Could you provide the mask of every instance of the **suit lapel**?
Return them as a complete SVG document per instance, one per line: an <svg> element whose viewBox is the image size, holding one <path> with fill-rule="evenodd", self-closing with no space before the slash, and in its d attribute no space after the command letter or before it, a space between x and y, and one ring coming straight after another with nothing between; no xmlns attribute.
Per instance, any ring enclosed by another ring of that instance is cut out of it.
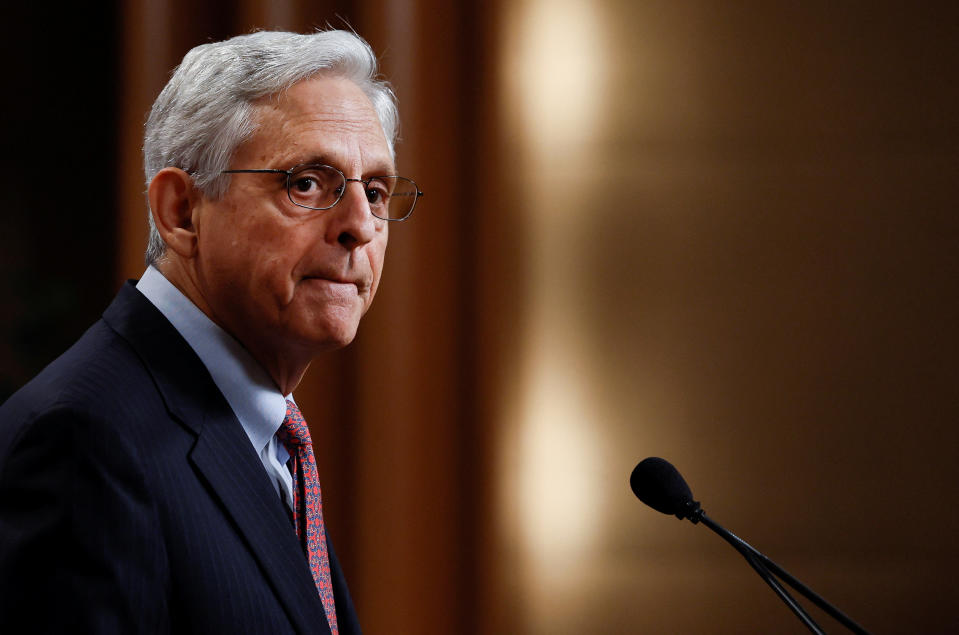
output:
<svg viewBox="0 0 959 635"><path fill-rule="evenodd" d="M104 320L133 346L153 375L158 388L172 415L196 434L197 440L189 456L191 463L209 486L211 493L222 505L232 519L297 630L301 632L328 634L329 628L307 562L285 510L245 432L200 360L186 342L157 309L128 282L104 314Z"/></svg>
<svg viewBox="0 0 959 635"><path fill-rule="evenodd" d="M207 481L234 521L287 611L298 631L328 633L327 621L304 555L280 500L265 474L263 467L239 424L231 414L232 421L207 420L189 459Z"/></svg>

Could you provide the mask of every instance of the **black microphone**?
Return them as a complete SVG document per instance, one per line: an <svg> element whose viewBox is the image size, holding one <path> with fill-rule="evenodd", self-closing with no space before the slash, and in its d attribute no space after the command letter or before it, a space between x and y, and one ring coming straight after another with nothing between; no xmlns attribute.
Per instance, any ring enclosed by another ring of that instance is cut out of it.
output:
<svg viewBox="0 0 959 635"><path fill-rule="evenodd" d="M824 635L824 631L818 625L779 582L773 574L811 601L817 606L855 633L862 635L869 635L865 629L757 550L734 534L720 526L706 515L699 502L693 500L692 492L685 480L674 466L662 458L649 457L637 464L630 476L630 486L634 494L645 504L662 513L675 516L681 520L688 518L694 524L702 522L734 547L803 623L813 632Z"/></svg>
<svg viewBox="0 0 959 635"><path fill-rule="evenodd" d="M657 457L650 457L640 462L634 469L630 477L630 486L633 492L643 503L664 514L675 515L681 520L693 514L700 508L698 502L694 501L689 486L674 466L667 461Z"/></svg>

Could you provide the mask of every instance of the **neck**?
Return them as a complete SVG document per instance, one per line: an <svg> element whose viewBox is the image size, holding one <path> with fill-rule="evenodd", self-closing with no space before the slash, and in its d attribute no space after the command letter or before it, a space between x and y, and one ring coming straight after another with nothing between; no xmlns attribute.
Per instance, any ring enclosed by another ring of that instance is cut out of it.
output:
<svg viewBox="0 0 959 635"><path fill-rule="evenodd" d="M218 316L204 294L193 269L177 258L166 256L154 265L163 275L172 284L212 321L237 340L266 371L284 396L291 394L301 380L309 366L312 358L307 352L285 350L282 344L249 329L245 329L238 325L233 326Z"/></svg>

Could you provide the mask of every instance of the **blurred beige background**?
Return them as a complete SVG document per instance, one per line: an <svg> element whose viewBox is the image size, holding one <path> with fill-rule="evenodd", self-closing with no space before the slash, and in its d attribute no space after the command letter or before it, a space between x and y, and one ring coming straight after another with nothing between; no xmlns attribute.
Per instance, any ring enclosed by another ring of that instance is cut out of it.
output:
<svg viewBox="0 0 959 635"><path fill-rule="evenodd" d="M658 514L635 500L626 482L634 465L645 456L664 456L680 469L710 516L757 547L877 634L959 632L953 571L959 563L959 441L956 175L959 164L959 9L955 4L833 1L496 0L491 2L249 0L237 3L129 0L103 9L114 21L114 91L95 95L114 110L116 190L105 276L88 293L108 298L123 278L140 276L146 231L139 149L144 114L175 64L192 45L259 28L305 29L348 22L375 47L400 99L403 127L398 166L428 193L412 219L393 230L380 296L351 348L318 361L296 395L315 431L330 524L366 633L801 633L806 631L737 554L707 529ZM1 358L7 377L24 378L30 369L9 345ZM50 277L78 262L50 251ZM28 316L32 305L14 294L13 305Z"/></svg>

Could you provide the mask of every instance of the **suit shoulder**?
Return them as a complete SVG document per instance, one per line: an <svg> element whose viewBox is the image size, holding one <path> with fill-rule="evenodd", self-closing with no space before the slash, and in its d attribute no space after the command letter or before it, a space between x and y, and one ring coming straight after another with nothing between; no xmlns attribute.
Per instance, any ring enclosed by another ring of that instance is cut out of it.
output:
<svg viewBox="0 0 959 635"><path fill-rule="evenodd" d="M162 407L150 373L131 345L100 319L71 347L13 395L0 409L0 458L4 455L9 446L22 432L24 426L52 412L73 412L82 419L105 421L128 419L121 415L132 407Z"/></svg>

